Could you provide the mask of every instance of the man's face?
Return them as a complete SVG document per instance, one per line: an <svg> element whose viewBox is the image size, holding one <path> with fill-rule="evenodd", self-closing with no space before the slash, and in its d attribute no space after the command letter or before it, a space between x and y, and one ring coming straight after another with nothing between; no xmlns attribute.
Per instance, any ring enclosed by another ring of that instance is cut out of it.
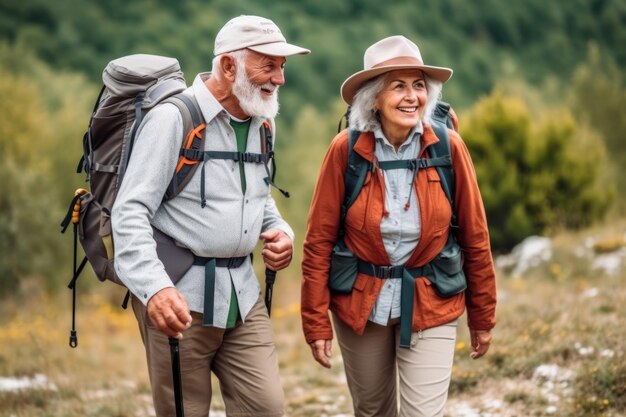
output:
<svg viewBox="0 0 626 417"><path fill-rule="evenodd" d="M244 60L236 60L237 66L235 80L233 86L233 94L239 99L241 109L250 116L256 116L268 118L272 118L276 116L279 108L278 99L278 87L284 84L284 67L286 60L284 57L277 57L265 55L249 50Z"/></svg>

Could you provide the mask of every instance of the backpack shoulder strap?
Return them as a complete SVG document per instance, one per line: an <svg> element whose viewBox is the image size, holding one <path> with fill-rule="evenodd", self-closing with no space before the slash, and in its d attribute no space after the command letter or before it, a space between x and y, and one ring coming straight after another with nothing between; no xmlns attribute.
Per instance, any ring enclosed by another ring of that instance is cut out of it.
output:
<svg viewBox="0 0 626 417"><path fill-rule="evenodd" d="M348 159L345 171L344 180L344 199L341 208L340 227L339 236L341 240L345 233L345 218L348 210L358 196L363 186L368 170L371 170L372 166L370 162L366 160L354 151L354 147L361 133L359 130L348 129Z"/></svg>
<svg viewBox="0 0 626 417"><path fill-rule="evenodd" d="M205 131L206 126L201 112L194 97L184 93L180 93L171 97L164 101L175 105L180 111L183 121L183 139L181 147L181 151L178 156L178 161L175 172L167 189L164 199L168 200L173 198L180 193L190 180L198 166L198 160L194 160L187 158L183 155L186 150L200 152L204 149Z"/></svg>
<svg viewBox="0 0 626 417"><path fill-rule="evenodd" d="M436 166L438 172L441 180L442 187L451 205L453 214L452 220L452 224L456 226L456 214L454 210L455 188L455 176L451 158L450 141L448 133L448 128L453 128L452 121L450 115L450 104L443 102L438 102L432 117L432 127L439 141L429 147L429 153L431 158L442 158L446 159L446 163L442 165Z"/></svg>
<svg viewBox="0 0 626 417"><path fill-rule="evenodd" d="M291 197L290 196L289 192L277 186L274 181L277 169L276 168L275 154L273 148L273 123L271 119L266 119L261 125L259 129L261 144L261 152L263 156L263 160L267 176L264 180L267 185L272 186L278 190L281 194L287 198ZM269 166L271 162L271 171Z"/></svg>
<svg viewBox="0 0 626 417"><path fill-rule="evenodd" d="M351 110L351 106L348 106L345 113L344 114L339 120L337 133L342 132L340 131L346 128L349 128L349 122ZM345 125L346 126L342 127L342 123L345 119Z"/></svg>

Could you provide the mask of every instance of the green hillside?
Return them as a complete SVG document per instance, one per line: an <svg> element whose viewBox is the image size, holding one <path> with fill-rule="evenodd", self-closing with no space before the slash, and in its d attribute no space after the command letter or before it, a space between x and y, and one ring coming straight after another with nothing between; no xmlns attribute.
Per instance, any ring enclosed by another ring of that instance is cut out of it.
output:
<svg viewBox="0 0 626 417"><path fill-rule="evenodd" d="M198 71L209 70L215 34L226 21L239 14L258 14L274 19L290 41L311 49L312 55L289 58L286 69L287 84L281 89L281 112L277 121L278 184L292 192L289 201L276 196L278 206L297 233L295 261L286 274L297 279L307 212L319 165L345 107L339 97L339 87L346 77L362 68L363 52L370 44L386 36L402 34L417 42L427 64L453 67L455 73L444 89L444 97L460 114L460 131L472 154L489 218L493 249L497 252L507 251L526 236L583 227L606 218L607 214L622 216L626 211L626 179L619 172L626 162L624 142L626 94L624 71L626 64L626 3L622 0L525 0L516 2L477 0L406 1L402 2L306 0L287 2L240 0L198 1L132 0L84 1L2 0L0 8L0 258L1 295L17 293L25 276L43 280L50 289L62 288L69 268L71 237L58 234L57 226L76 187L84 186L84 177L73 174L82 151L80 143L99 88L102 69L112 58L133 53L152 53L178 57L189 82Z"/></svg>
<svg viewBox="0 0 626 417"><path fill-rule="evenodd" d="M314 53L305 59L294 59L289 64L287 75L289 85L284 94L290 110L284 113L291 118L303 104L312 104L321 109L337 96L338 88L346 76L360 68L364 49L380 38L394 34L402 34L416 41L421 47L426 62L455 68L455 77L445 96L462 107L470 105L479 94L488 93L500 77L515 75L536 84L552 76L564 80L570 78L576 66L585 60L589 44L594 43L613 58L619 68L626 68L626 3L619 0L525 0L514 2L491 0L462 1L458 0L385 2L368 0L355 1L307 0L284 2L248 1L243 0L195 1L124 0L92 1L59 0L52 2L40 0L4 0L0 6L0 38L27 46L53 68L82 73L95 83L108 60L126 54L144 52L177 56L188 76L207 68L211 59L214 36L224 22L238 14L257 14L269 17L277 22L288 39L310 48Z"/></svg>

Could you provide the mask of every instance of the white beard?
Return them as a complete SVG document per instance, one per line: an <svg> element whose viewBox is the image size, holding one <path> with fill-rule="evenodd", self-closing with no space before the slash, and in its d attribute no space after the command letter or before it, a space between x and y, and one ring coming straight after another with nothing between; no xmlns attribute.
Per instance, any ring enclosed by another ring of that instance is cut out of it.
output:
<svg viewBox="0 0 626 417"><path fill-rule="evenodd" d="M268 83L264 85L255 85L251 83L244 71L237 71L234 83L232 89L234 95L238 98L241 109L249 116L255 116L265 118L274 118L278 113L279 108L278 95L278 87ZM261 88L275 90L271 97L264 97Z"/></svg>

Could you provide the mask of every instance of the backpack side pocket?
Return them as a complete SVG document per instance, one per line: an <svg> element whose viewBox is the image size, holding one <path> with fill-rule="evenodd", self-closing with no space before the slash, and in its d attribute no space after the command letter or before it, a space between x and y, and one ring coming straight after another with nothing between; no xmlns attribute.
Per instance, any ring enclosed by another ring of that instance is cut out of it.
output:
<svg viewBox="0 0 626 417"><path fill-rule="evenodd" d="M86 256L91 264L97 278L101 281L110 280L118 284L123 285L115 273L113 266L113 246L110 219L110 213L94 197L92 193L86 193L80 197L80 220L78 230L80 241Z"/></svg>
<svg viewBox="0 0 626 417"><path fill-rule="evenodd" d="M330 291L337 293L351 293L358 273L358 259L351 250L346 247L343 242L338 242L333 249L331 257L331 267L330 267L328 284Z"/></svg>
<svg viewBox="0 0 626 417"><path fill-rule="evenodd" d="M464 291L467 287L466 278L463 269L463 262L461 248L455 241L449 241L440 254L430 262L432 268L433 274L429 277L438 296L445 298L451 297Z"/></svg>

